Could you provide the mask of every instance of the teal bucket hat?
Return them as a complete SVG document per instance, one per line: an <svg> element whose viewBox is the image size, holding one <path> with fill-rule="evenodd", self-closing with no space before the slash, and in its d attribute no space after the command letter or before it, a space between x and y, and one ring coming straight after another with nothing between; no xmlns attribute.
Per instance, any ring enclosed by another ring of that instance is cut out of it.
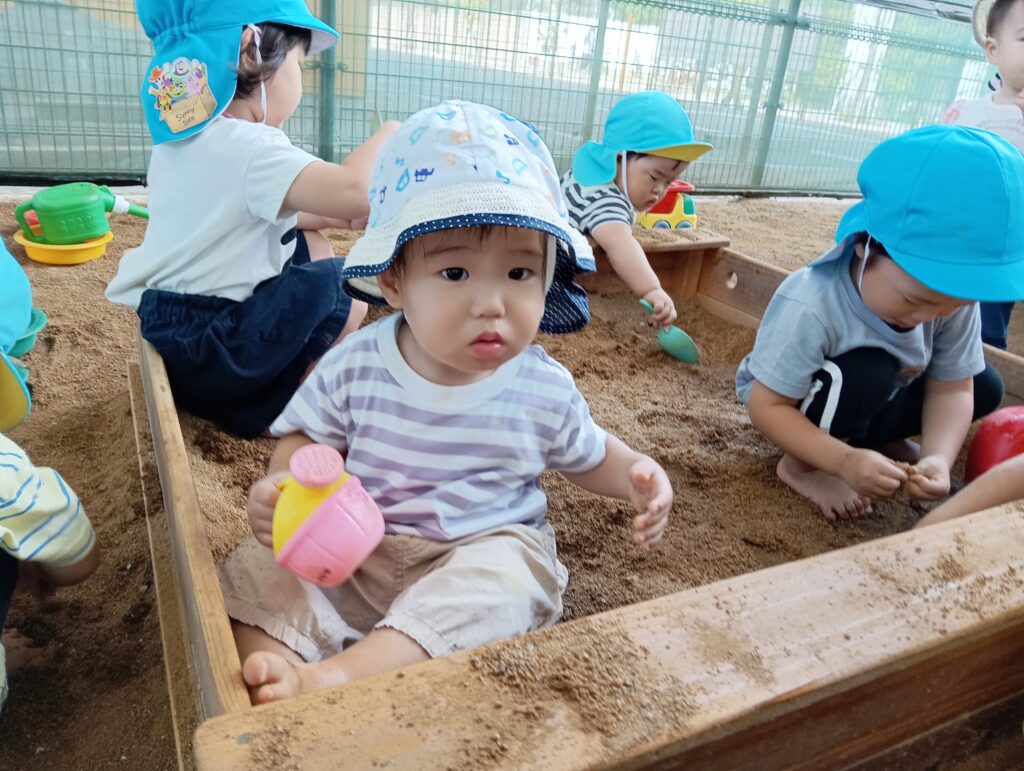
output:
<svg viewBox="0 0 1024 771"><path fill-rule="evenodd" d="M146 70L141 89L142 104L154 144L186 138L199 132L228 106L235 93L242 30L246 25L270 22L311 30L312 36L309 54L315 54L336 44L340 36L336 31L312 15L303 0L135 0L141 26L154 45L154 56Z"/></svg>
<svg viewBox="0 0 1024 771"><path fill-rule="evenodd" d="M637 152L690 162L714 148L710 143L695 141L691 122L687 113L677 100L663 91L647 91L625 97L614 105L608 115L601 143L590 140L578 150L573 159L573 175L580 184L588 186L606 184L614 179L616 171L616 160L620 152Z"/></svg>
<svg viewBox="0 0 1024 771"><path fill-rule="evenodd" d="M1011 144L992 132L960 126L936 125L915 129L880 143L863 161L856 178L864 199L849 209L840 222L836 234L837 244L862 231L881 243L896 263L914 278L940 294L973 301L1014 301L1024 299L1024 155Z"/></svg>

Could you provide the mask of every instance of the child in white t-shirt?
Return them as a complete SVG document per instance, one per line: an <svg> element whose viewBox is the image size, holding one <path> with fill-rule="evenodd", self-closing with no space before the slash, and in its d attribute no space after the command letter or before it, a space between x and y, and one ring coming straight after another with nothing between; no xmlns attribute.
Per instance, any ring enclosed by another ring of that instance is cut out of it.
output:
<svg viewBox="0 0 1024 771"><path fill-rule="evenodd" d="M342 260L333 258L329 241L313 229L330 225L349 226L368 214L367 183L375 152L397 124L387 124L340 165L324 162L291 144L281 127L296 109L302 93L302 64L307 56L335 43L338 34L311 15L302 0L252 2L241 18L215 4L139 0L140 20L157 49L142 96L155 145L148 173L150 220L142 246L126 254L107 290L107 299L133 307L139 313L142 334L163 357L177 405L245 437L262 434L286 403L314 362L330 347L360 324L367 306L346 297L341 285Z"/></svg>

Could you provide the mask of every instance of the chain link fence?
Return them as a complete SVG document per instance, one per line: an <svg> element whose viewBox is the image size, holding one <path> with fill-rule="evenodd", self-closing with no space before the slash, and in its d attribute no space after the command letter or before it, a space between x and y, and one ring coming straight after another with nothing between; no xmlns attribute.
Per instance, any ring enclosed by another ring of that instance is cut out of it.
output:
<svg viewBox="0 0 1024 771"><path fill-rule="evenodd" d="M342 44L307 63L305 97L286 128L294 143L328 159L340 159L383 119L399 118L449 97L485 102L537 124L562 170L584 140L598 138L608 109L624 94L654 87L671 93L687 107L699 138L715 143L716 151L695 163L687 177L705 191L840 193L855 191L856 164L883 138L936 120L953 100L981 95L992 73L967 24L843 0L437 0L316 0L310 7L342 33ZM150 147L137 95L152 49L137 22L131 0L0 0L0 180L100 179L129 180L144 178Z"/></svg>

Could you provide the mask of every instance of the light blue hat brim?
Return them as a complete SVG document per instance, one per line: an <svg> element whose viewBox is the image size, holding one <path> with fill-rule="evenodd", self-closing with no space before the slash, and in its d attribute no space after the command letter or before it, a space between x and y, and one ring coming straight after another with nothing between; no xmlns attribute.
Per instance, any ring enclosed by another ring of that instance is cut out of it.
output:
<svg viewBox="0 0 1024 771"><path fill-rule="evenodd" d="M194 23L160 30L153 38L155 53L147 68L140 91L144 113L154 144L187 138L199 132L226 109L235 95L241 38L244 24L270 22L308 29L312 32L309 54L315 54L337 43L340 37L335 30L312 15L301 0L290 2L253 2L243 9L236 5L227 11L202 11ZM140 18L148 6L162 0L138 0ZM188 75L181 75L174 65L179 62L190 66ZM191 76L201 66L205 73L203 78L195 79Z"/></svg>
<svg viewBox="0 0 1024 771"><path fill-rule="evenodd" d="M1014 146L990 132L963 127L931 126L911 131L882 143L864 160L857 178L865 199L851 207L841 219L835 236L838 244L860 231L879 241L900 267L931 290L960 299L991 302L1024 300L1024 157ZM949 180L956 180L955 191L948 186Z"/></svg>

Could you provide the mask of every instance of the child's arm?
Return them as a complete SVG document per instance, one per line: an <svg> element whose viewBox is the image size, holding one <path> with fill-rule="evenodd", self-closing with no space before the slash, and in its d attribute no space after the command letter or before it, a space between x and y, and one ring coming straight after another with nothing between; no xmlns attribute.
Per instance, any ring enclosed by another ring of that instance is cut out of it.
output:
<svg viewBox="0 0 1024 771"><path fill-rule="evenodd" d="M923 499L935 499L948 494L950 487L949 470L955 462L968 431L974 410L973 387L973 377L954 381L942 381L930 378L926 379L922 417L921 458L915 466L916 474L910 478L906 490L911 497Z"/></svg>
<svg viewBox="0 0 1024 771"><path fill-rule="evenodd" d="M26 578L26 587L34 587L36 595L41 596L54 587L78 583L93 573L99 564L99 551L92 526L76 494L56 471L50 468L35 467L20 447L5 439L0 444L3 469L0 473L0 500L9 501L11 514L0 518L0 548L20 561L20 572Z"/></svg>
<svg viewBox="0 0 1024 771"><path fill-rule="evenodd" d="M857 493L871 497L891 497L907 478L906 473L884 456L871 450L854 448L822 431L796 408L797 400L784 397L755 380L752 386L748 406L751 422L766 438L785 452L810 465L843 480Z"/></svg>
<svg viewBox="0 0 1024 771"><path fill-rule="evenodd" d="M609 434L606 439L605 459L594 468L582 473L563 473L569 481L595 494L631 501L639 513L634 519L634 539L638 545L648 548L656 544L661 538L666 526L673 499L672 488L664 469L654 460L631 449L620 440Z"/></svg>
<svg viewBox="0 0 1024 771"><path fill-rule="evenodd" d="M58 566L41 562L20 562L19 567L18 590L24 589L41 600L54 588L78 584L94 573L100 564L100 551L98 542L94 541L91 547L82 558L71 564Z"/></svg>
<svg viewBox="0 0 1024 771"><path fill-rule="evenodd" d="M368 187L373 164L382 146L399 125L397 121L388 121L368 140L353 151L340 165L321 161L308 164L296 177L284 199L282 209L309 213L344 220L364 218L369 215Z"/></svg>
<svg viewBox="0 0 1024 771"><path fill-rule="evenodd" d="M318 231L327 228L332 228L354 230L365 230L368 218L364 217L345 219L341 219L303 212L299 212L297 216L297 229L305 231Z"/></svg>
<svg viewBox="0 0 1024 771"><path fill-rule="evenodd" d="M633 236L630 226L620 222L608 222L598 227L591 235L606 253L616 273L638 297L645 299L654 306L653 321L660 326L667 326L676 320L677 314L672 298L664 291L642 248Z"/></svg>
<svg viewBox="0 0 1024 771"><path fill-rule="evenodd" d="M247 502L247 512L251 528L257 541L268 548L272 546L272 525L275 506L280 493L277 486L288 474L288 462L293 453L301 447L312 443L311 439L300 433L285 435L277 444L272 454L267 475L254 483L250 489Z"/></svg>
<svg viewBox="0 0 1024 771"><path fill-rule="evenodd" d="M930 512L917 523L914 527L922 527L935 524L969 514L1012 501L1024 498L1024 454L1010 459L994 467L976 479L954 496Z"/></svg>

